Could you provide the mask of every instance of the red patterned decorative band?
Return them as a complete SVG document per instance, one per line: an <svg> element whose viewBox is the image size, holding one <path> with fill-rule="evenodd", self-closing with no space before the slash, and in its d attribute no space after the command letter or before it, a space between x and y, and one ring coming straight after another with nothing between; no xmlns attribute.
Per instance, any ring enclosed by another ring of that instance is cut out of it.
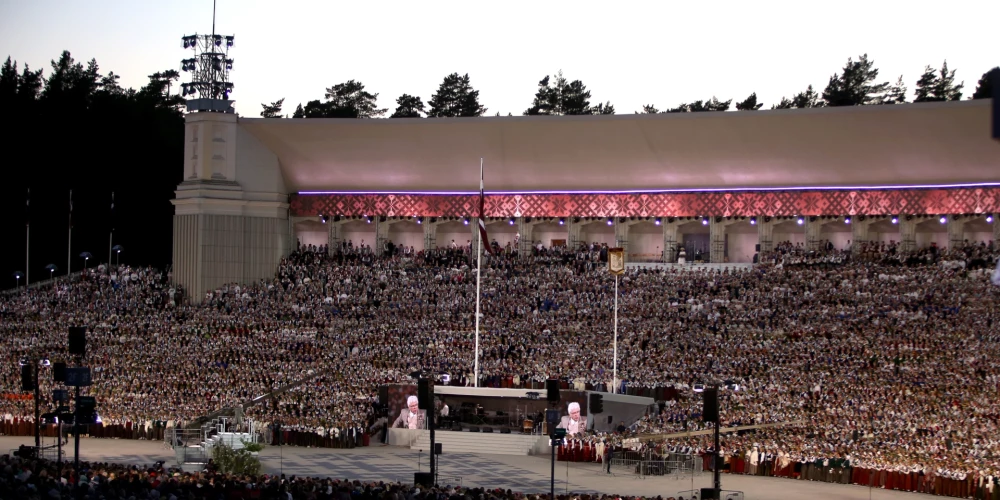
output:
<svg viewBox="0 0 1000 500"><path fill-rule="evenodd" d="M490 217L675 217L706 216L788 216L930 214L964 214L1000 212L1000 187L977 188L869 190L760 191L681 193L576 194L507 194L486 196L486 214ZM296 194L291 197L291 212L293 216L394 216L471 217L477 215L477 194Z"/></svg>

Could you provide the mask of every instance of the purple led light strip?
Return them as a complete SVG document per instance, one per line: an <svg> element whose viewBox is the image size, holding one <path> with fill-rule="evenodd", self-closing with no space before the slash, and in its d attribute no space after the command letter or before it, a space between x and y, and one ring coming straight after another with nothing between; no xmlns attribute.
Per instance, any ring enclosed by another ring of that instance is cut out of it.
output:
<svg viewBox="0 0 1000 500"><path fill-rule="evenodd" d="M648 190L592 191L543 190L539 191L485 191L486 195L581 195L604 194L610 195L623 194L652 194L731 192L809 191L842 191L846 190L857 191L917 189L952 189L967 188L1000 187L1000 182L988 182L986 183L952 184L864 186L820 186L762 187L720 188L703 188ZM479 191L299 191L297 195L433 195L452 196L477 195Z"/></svg>

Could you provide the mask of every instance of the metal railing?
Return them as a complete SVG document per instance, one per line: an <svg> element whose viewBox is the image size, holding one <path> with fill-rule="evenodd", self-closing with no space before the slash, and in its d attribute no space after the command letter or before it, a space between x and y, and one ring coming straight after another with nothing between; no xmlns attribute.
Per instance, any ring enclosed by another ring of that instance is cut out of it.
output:
<svg viewBox="0 0 1000 500"><path fill-rule="evenodd" d="M725 490L721 490L719 497L722 500L744 500L744 493L741 491ZM701 497L701 490L689 490L678 492L677 497L693 500L699 500Z"/></svg>
<svg viewBox="0 0 1000 500"><path fill-rule="evenodd" d="M610 472L615 475L632 475L637 477L664 476L668 475L689 477L701 473L701 457L691 454L680 454L672 453L665 455L656 455L649 452L633 451L619 451L613 453L610 462Z"/></svg>

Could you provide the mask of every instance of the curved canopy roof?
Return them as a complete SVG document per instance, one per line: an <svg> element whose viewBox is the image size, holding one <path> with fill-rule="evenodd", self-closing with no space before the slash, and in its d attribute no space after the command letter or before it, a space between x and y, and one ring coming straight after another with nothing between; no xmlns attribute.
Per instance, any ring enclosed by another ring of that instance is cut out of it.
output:
<svg viewBox="0 0 1000 500"><path fill-rule="evenodd" d="M438 119L239 119L239 123L277 156L290 191L413 192L424 191L465 192L478 191L479 159L484 158L488 192L651 190L713 188L904 186L994 182L1000 180L1000 144L990 138L990 106L988 100L958 102L775 111L562 117L497 117Z"/></svg>

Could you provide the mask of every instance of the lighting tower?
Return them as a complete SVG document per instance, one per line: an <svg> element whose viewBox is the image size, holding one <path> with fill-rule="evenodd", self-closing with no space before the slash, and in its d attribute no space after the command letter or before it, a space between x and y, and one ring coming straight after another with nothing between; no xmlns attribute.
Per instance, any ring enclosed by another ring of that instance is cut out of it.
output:
<svg viewBox="0 0 1000 500"><path fill-rule="evenodd" d="M187 99L188 112L213 112L234 113L233 101L229 101L229 95L233 90L233 84L229 77L233 66L233 59L229 57L229 51L234 45L234 36L215 34L215 3L213 0L213 13L212 34L199 35L198 34L182 36L182 47L191 51L192 57L181 60L181 71L191 73L191 82L182 83L182 96Z"/></svg>

